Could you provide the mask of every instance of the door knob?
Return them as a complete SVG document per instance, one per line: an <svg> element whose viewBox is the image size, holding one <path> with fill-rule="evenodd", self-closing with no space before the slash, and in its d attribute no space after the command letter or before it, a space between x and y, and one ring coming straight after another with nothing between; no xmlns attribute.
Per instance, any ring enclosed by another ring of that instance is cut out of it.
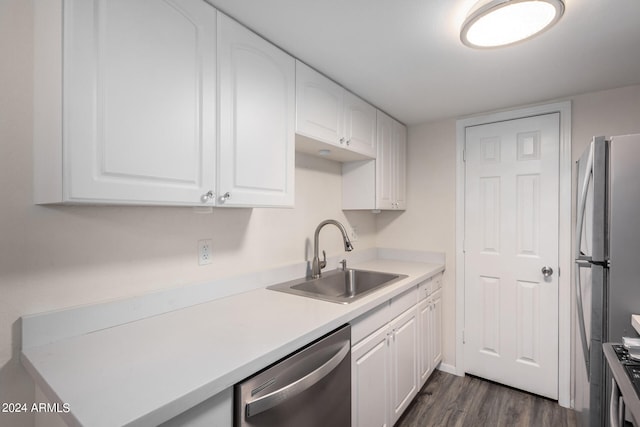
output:
<svg viewBox="0 0 640 427"><path fill-rule="evenodd" d="M553 274L553 270L552 268L548 266L544 266L541 270L542 273L545 278L549 277Z"/></svg>

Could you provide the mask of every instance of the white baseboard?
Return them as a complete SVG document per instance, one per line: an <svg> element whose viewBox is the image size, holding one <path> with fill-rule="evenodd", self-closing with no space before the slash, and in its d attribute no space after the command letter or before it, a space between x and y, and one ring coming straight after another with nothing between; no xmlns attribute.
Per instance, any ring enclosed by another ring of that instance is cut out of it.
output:
<svg viewBox="0 0 640 427"><path fill-rule="evenodd" d="M463 375L458 375L457 371L455 366L448 364L442 363L441 362L437 368L437 369L444 372L451 374L461 376L465 376Z"/></svg>

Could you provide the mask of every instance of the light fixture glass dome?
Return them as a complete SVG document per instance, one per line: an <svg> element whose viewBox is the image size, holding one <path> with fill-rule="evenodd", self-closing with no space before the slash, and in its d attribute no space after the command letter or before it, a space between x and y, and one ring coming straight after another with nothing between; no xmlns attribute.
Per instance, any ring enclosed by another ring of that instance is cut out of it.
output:
<svg viewBox="0 0 640 427"><path fill-rule="evenodd" d="M476 48L488 48L509 45L529 38L547 29L557 22L564 12L564 4L562 0L482 0L471 11L462 26L460 37L463 44Z"/></svg>

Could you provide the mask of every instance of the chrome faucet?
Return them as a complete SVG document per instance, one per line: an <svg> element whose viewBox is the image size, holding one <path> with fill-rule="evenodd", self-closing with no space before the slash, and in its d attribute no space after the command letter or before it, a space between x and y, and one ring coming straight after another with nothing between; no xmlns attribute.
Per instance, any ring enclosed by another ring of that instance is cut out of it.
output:
<svg viewBox="0 0 640 427"><path fill-rule="evenodd" d="M345 251L350 251L354 249L348 237L345 227L340 222L330 219L321 222L316 228L314 236L314 255L312 263L311 277L314 279L321 277L321 270L326 267L326 254L323 249L323 260L320 262L319 255L319 234L321 229L328 224L333 224L339 229L342 235L344 244Z"/></svg>

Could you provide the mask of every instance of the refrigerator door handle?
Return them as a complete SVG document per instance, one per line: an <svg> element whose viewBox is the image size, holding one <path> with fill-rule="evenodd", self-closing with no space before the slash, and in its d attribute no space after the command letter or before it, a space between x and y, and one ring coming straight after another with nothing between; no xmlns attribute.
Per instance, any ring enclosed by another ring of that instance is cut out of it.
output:
<svg viewBox="0 0 640 427"><path fill-rule="evenodd" d="M592 143L589 150L584 177L580 190L576 225L575 246L575 259L585 259L584 255L581 253L582 239L582 233L584 226L584 221L589 183L593 175L593 171L594 163L593 159L594 153L594 145Z"/></svg>
<svg viewBox="0 0 640 427"><path fill-rule="evenodd" d="M586 366L587 378L590 382L590 354L586 332L586 328L584 318L584 312L582 302L582 289L580 275L580 268L589 266L589 264L583 264L576 262L575 265L574 279L576 296L578 323L585 363Z"/></svg>
<svg viewBox="0 0 640 427"><path fill-rule="evenodd" d="M611 397L610 395L609 409L610 425L612 427L619 427L624 425L624 405L622 401L622 397L618 385L612 377Z"/></svg>

